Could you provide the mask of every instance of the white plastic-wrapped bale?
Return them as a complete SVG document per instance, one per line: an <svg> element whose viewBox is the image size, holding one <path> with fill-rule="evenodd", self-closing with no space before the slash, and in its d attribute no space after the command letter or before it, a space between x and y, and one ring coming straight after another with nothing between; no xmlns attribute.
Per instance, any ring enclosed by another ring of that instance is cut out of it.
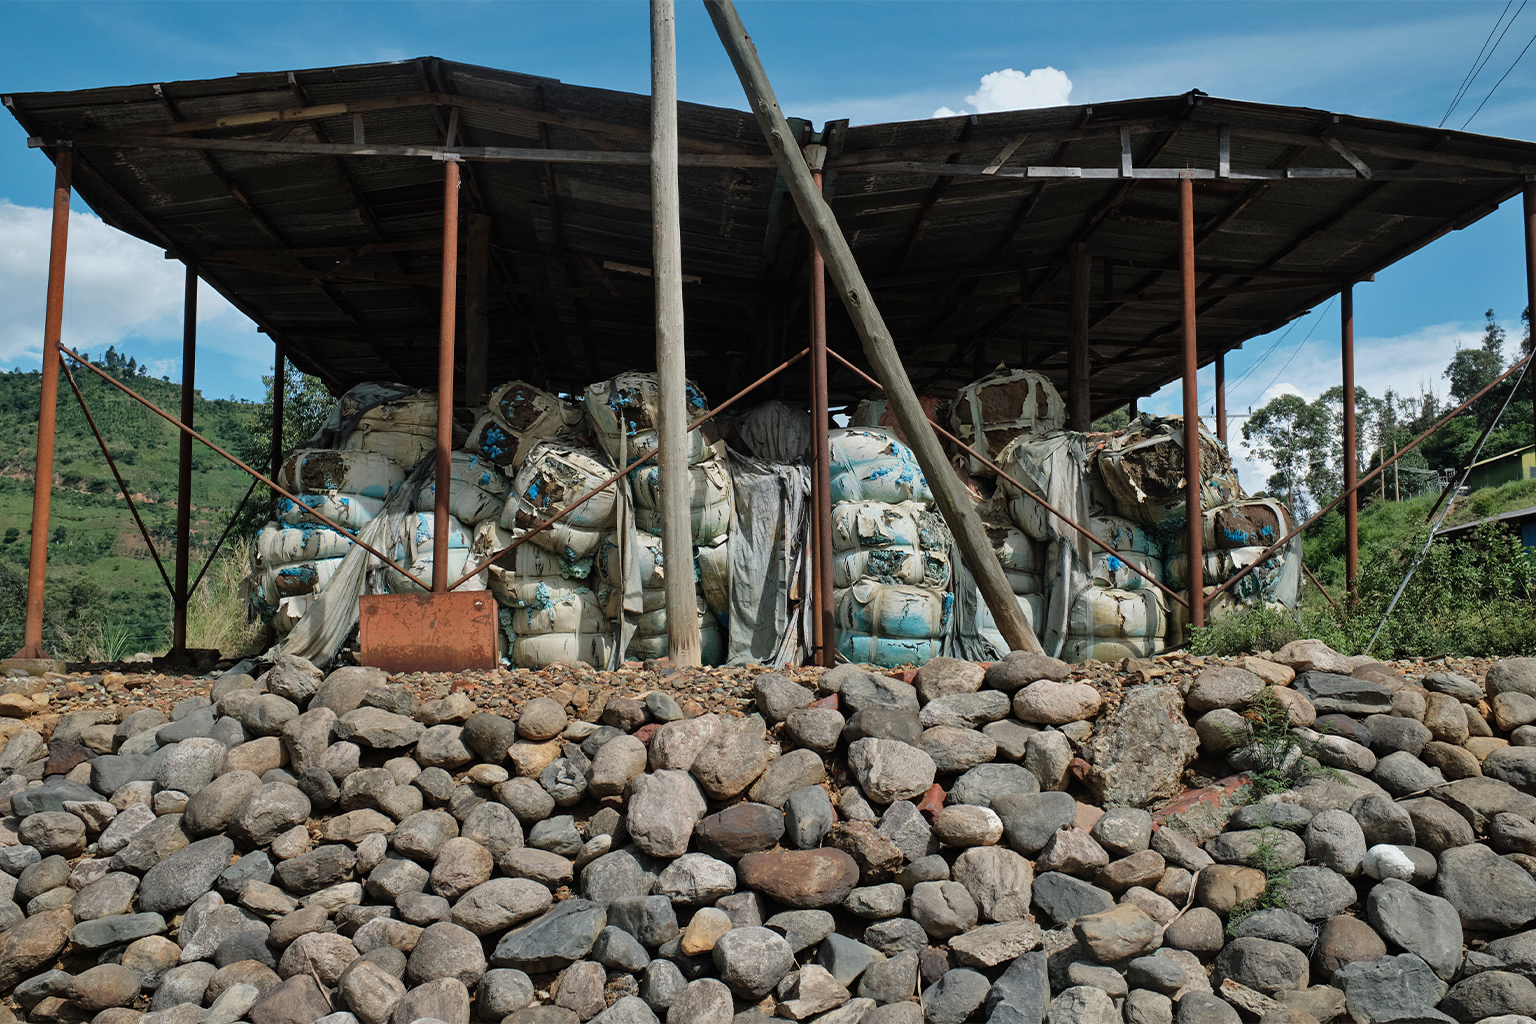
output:
<svg viewBox="0 0 1536 1024"><path fill-rule="evenodd" d="M434 534L434 513L410 513L406 519L405 534L389 552L393 560L429 586L433 584L438 567L433 564ZM446 574L450 584L464 574L469 554L470 534L461 522L450 515ZM389 593L421 593L423 589L393 566L386 566L384 572L385 585ZM472 576L455 589L463 591L484 590L486 582L478 576Z"/></svg>
<svg viewBox="0 0 1536 1024"><path fill-rule="evenodd" d="M926 587L891 584L866 579L834 592L834 617L838 653L850 661L891 667L908 664L923 664L942 653L944 637L948 629L952 600L950 593Z"/></svg>
<svg viewBox="0 0 1536 1024"><path fill-rule="evenodd" d="M1048 544L1030 537L1010 521L1006 495L999 491L990 498L977 504L976 510L994 552L1015 595L1044 594L1044 573L1046 566Z"/></svg>
<svg viewBox="0 0 1536 1024"><path fill-rule="evenodd" d="M609 625L591 589L578 586L557 594L552 592L539 604L505 609L505 624L511 640L512 660L518 667L537 668L551 664L582 662L599 668L608 664L612 645Z"/></svg>
<svg viewBox="0 0 1536 1024"><path fill-rule="evenodd" d="M435 449L437 429L437 396L433 392L419 391L412 395L381 403L362 413L354 428L341 445L343 449L374 452L390 458L408 470Z"/></svg>
<svg viewBox="0 0 1536 1024"><path fill-rule="evenodd" d="M574 426L580 423L581 409L569 407L555 396L524 381L514 380L500 386L491 393L487 407L475 421L464 447L482 455L495 466L514 473L521 466L533 444L543 438L554 436L561 428Z"/></svg>
<svg viewBox="0 0 1536 1024"><path fill-rule="evenodd" d="M341 527L355 532L365 526L381 513L386 499L334 492L312 494L297 494L296 499L278 498L277 513L280 522L288 526L325 525L306 510L316 511Z"/></svg>
<svg viewBox="0 0 1536 1024"><path fill-rule="evenodd" d="M500 519L500 527L510 530L527 530L565 510L614 473L602 452L556 439L539 441L531 448L527 461L517 474ZM590 574L591 562L605 534L614 528L620 480L603 489L548 528L535 533L531 542L556 553L565 560L567 572L581 577Z"/></svg>
<svg viewBox="0 0 1536 1024"><path fill-rule="evenodd" d="M724 456L712 456L689 467L690 483L690 518L693 543L698 546L711 546L729 533L733 511L733 494L728 462ZM661 469L652 461L630 472L636 524L641 531L657 534L661 533Z"/></svg>
<svg viewBox="0 0 1536 1024"><path fill-rule="evenodd" d="M386 455L364 450L301 449L293 452L285 459L277 475L276 482L285 489L296 494L339 492L384 500L405 478L406 472L399 463Z"/></svg>
<svg viewBox="0 0 1536 1024"><path fill-rule="evenodd" d="M665 608L645 613L636 619L636 631L627 649L627 656L632 659L641 660L666 657L670 651ZM722 665L726 656L725 639L717 619L708 611L700 611L699 616L700 648L700 663L705 666Z"/></svg>
<svg viewBox="0 0 1536 1024"><path fill-rule="evenodd" d="M1091 517L1089 524L1090 532L1101 541L1109 545L1117 551L1141 553L1157 558L1163 557L1165 548L1162 540L1144 526L1125 518L1108 514L1099 514ZM1170 532L1172 528L1164 523L1164 530Z"/></svg>
<svg viewBox="0 0 1536 1024"><path fill-rule="evenodd" d="M600 446L613 460L625 464L654 451L658 446L659 385L656 374L631 371L588 386L584 396L585 408ZM723 452L713 421L707 421L688 435L688 462L693 465ZM709 410L706 398L695 383L688 381L685 402L689 423L698 418Z"/></svg>
<svg viewBox="0 0 1536 1024"><path fill-rule="evenodd" d="M258 533L254 545L254 565L259 568L344 556L354 542L322 524L311 521L297 526L284 526L274 522L266 523Z"/></svg>
<svg viewBox="0 0 1536 1024"><path fill-rule="evenodd" d="M469 451L451 452L449 498L449 512L463 523L470 526L500 516L512 484L500 471L483 456ZM419 512L429 512L435 509L435 480L424 485L417 494L414 507Z"/></svg>
<svg viewBox="0 0 1536 1024"><path fill-rule="evenodd" d="M563 563L552 552L526 542L503 559L502 563L488 568L488 587L499 603L511 608L541 608L577 590L591 590L587 578L570 578L562 574Z"/></svg>
<svg viewBox="0 0 1536 1024"><path fill-rule="evenodd" d="M1009 519L1031 539L1045 543L1073 531L1049 512L1039 501L1025 493L1017 484L1050 502L1067 515L1074 517L1077 511L1073 506L1084 477L1082 469L1077 463L1083 442L1083 434L1060 433L1047 438L1020 435L1003 447L996 460L998 464L1011 479L998 478L998 491L1006 504Z"/></svg>
<svg viewBox="0 0 1536 1024"><path fill-rule="evenodd" d="M1103 589L1136 590L1155 589L1155 584L1141 573L1145 573L1158 582L1164 582L1164 566L1161 560L1147 554L1131 551L1106 552L1095 547L1092 551L1090 579L1095 587ZM1177 588L1180 584L1170 584Z"/></svg>
<svg viewBox="0 0 1536 1024"><path fill-rule="evenodd" d="M731 564L728 546L728 538L722 537L712 545L695 548L693 553L698 581L698 591L707 610L717 616L725 615L729 611L731 596Z"/></svg>
<svg viewBox="0 0 1536 1024"><path fill-rule="evenodd" d="M642 613L634 619L635 633L626 651L628 657L636 659L665 657L669 650L665 596L665 577L667 570L664 560L660 538L648 533L638 533L638 559L642 599ZM724 638L714 613L709 610L708 589L699 587L699 624L701 640L701 662L706 665L719 664L725 659ZM701 574L702 560L688 567L697 583Z"/></svg>
<svg viewBox="0 0 1536 1024"><path fill-rule="evenodd" d="M1205 510L1202 514L1204 563L1202 585L1208 587L1222 584L1250 565L1260 563L1228 592L1239 605L1296 608L1299 602L1302 553L1299 536L1259 563L1260 556L1292 528L1292 519L1282 503L1274 499L1247 499ZM1169 585L1181 591L1190 585L1183 531L1170 535L1166 563Z"/></svg>
<svg viewBox="0 0 1536 1024"><path fill-rule="evenodd" d="M1006 655L1010 648L997 625L990 609L973 586L975 629L992 647L999 657ZM1038 633L1046 612L1046 597L1041 591L1016 593L1014 597L1032 631Z"/></svg>
<svg viewBox="0 0 1536 1024"><path fill-rule="evenodd" d="M873 501L897 504L907 501L929 502L933 499L921 469L912 451L887 431L868 428L842 428L829 431L831 479L830 491L833 504L849 501Z"/></svg>
<svg viewBox="0 0 1536 1024"><path fill-rule="evenodd" d="M1185 459L1182 415L1158 419L1143 415L1123 434L1112 439L1097 452L1096 465L1120 515L1144 525L1157 526L1185 515ZM1241 490L1227 450L1202 424L1199 429L1201 474L1201 503L1203 508L1225 504L1241 497Z"/></svg>
<svg viewBox="0 0 1536 1024"><path fill-rule="evenodd" d="M1103 661L1149 657L1164 650L1171 621L1167 600L1161 591L1152 588L1133 590L1096 587L1083 590L1074 601L1069 615L1065 658L1070 661L1096 660Z"/></svg>
<svg viewBox="0 0 1536 1024"><path fill-rule="evenodd" d="M1031 370L1002 368L962 388L951 408L950 425L955 434L995 463L1005 445L1020 435L1035 437L1063 430L1066 419L1064 402L1054 385L1042 374ZM990 477L995 475L991 467L968 455L967 466L973 476Z"/></svg>
<svg viewBox="0 0 1536 1024"><path fill-rule="evenodd" d="M941 517L923 504L909 501L898 504L867 501L838 503L832 510L834 587L848 587L865 577L884 583L896 583L946 588L950 580L950 537Z"/></svg>

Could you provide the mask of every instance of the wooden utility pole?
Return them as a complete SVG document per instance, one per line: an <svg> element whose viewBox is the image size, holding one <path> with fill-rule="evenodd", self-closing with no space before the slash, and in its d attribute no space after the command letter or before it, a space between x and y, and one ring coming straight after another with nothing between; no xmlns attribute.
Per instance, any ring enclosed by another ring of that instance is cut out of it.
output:
<svg viewBox="0 0 1536 1024"><path fill-rule="evenodd" d="M652 50L651 173L657 369L658 373L662 552L664 562L669 656L677 666L698 666L701 662L701 644L694 582L690 499L692 490L688 459L683 299L682 292L676 86L675 18L672 0L650 0L650 17Z"/></svg>
<svg viewBox="0 0 1536 1024"><path fill-rule="evenodd" d="M783 114L753 44L730 0L706 0L706 6L736 71L800 215L825 260L826 268L860 337L864 352L922 469L942 515L1005 641L1012 649L1038 652L1042 649L1013 594L971 500L945 456L908 377L899 353L831 210L820 193Z"/></svg>

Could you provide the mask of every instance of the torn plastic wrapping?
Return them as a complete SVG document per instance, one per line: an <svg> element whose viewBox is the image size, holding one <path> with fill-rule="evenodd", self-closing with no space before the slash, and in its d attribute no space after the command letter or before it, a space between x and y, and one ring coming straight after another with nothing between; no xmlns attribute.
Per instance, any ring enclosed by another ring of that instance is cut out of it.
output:
<svg viewBox="0 0 1536 1024"><path fill-rule="evenodd" d="M796 612L810 607L804 575L810 543L810 471L803 460L783 462L758 459L731 451L729 457L732 469L737 523L726 544L732 579L728 620L728 663L737 665L755 663L778 667L801 664L809 652L806 616Z"/></svg>
<svg viewBox="0 0 1536 1024"><path fill-rule="evenodd" d="M1055 387L1041 374L1033 370L1002 368L962 388L951 406L950 425L956 435L990 460L996 461L1005 446L1018 436L1041 437L1062 431L1066 421L1065 405ZM967 469L973 476L990 477L995 475L990 466L974 457L966 456Z"/></svg>

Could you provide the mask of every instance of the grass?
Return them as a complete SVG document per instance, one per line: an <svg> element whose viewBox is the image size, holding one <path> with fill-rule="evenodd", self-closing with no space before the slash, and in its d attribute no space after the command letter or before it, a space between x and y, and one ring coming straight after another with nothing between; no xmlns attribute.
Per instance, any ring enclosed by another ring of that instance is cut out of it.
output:
<svg viewBox="0 0 1536 1024"><path fill-rule="evenodd" d="M44 642L51 652L68 659L108 660L101 655L162 651L168 646L171 605L167 590L72 393L61 382L49 533ZM40 374L36 372L0 372L0 522L17 532L0 531L0 646L6 654L20 646L30 537ZM174 560L176 468L179 452L178 430L92 375L76 372L77 381L136 501L168 573ZM246 475L198 443L193 449L191 541L194 549L211 547L250 482ZM194 411L196 427L224 448L235 449L251 428L257 406L232 400L208 400L198 396ZM127 383L163 409L179 409L179 385L138 376ZM193 575L202 563L193 558ZM222 588L233 598L234 585Z"/></svg>
<svg viewBox="0 0 1536 1024"><path fill-rule="evenodd" d="M1228 918L1227 931L1229 935L1235 935L1235 930L1244 919L1260 911L1270 909L1283 909L1288 906L1287 895L1290 883L1290 869L1282 865L1278 858L1278 831L1267 827L1262 831L1259 844L1255 851L1252 866L1264 872L1266 880L1264 889L1257 897L1242 902L1234 906Z"/></svg>
<svg viewBox="0 0 1536 1024"><path fill-rule="evenodd" d="M1264 687L1243 714L1252 732L1248 749L1252 751L1257 763L1248 773L1251 785L1263 795L1281 792L1292 787L1305 773L1301 744L1291 730L1289 709L1277 698L1272 687Z"/></svg>

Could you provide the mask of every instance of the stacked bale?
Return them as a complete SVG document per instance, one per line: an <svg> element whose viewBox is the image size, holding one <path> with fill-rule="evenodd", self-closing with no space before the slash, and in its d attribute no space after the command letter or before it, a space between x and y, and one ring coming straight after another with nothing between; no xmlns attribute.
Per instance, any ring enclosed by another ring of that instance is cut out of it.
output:
<svg viewBox="0 0 1536 1024"><path fill-rule="evenodd" d="M726 547L733 517L733 494L728 460L711 420L688 433L687 443L690 480L690 516L693 545L692 565L685 567L698 585L702 659L705 664L719 664L725 656L721 621L729 611L729 561ZM659 385L655 373L629 372L589 386L584 396L586 412L599 444L616 465L623 466L658 449ZM655 458L630 472L628 480L633 498L634 518L640 538L641 579L649 581L645 611L626 653L633 658L655 658L667 655L666 609L662 598L660 466ZM707 400L695 383L687 383L686 411L690 422L708 411Z"/></svg>
<svg viewBox="0 0 1536 1024"><path fill-rule="evenodd" d="M963 441L993 462L997 461L1004 447L1018 436L1038 437L1060 432L1066 421L1065 405L1058 391L1046 377L1036 371L1004 367L962 388L950 411L951 430ZM996 476L992 468L974 457L967 457L967 469L974 476L989 478Z"/></svg>
<svg viewBox="0 0 1536 1024"><path fill-rule="evenodd" d="M491 391L486 409L477 416L465 447L482 455L494 465L513 473L525 462L534 442L557 433L562 427L575 427L580 423L581 409L567 405L553 395L521 380L513 380Z"/></svg>
<svg viewBox="0 0 1536 1024"><path fill-rule="evenodd" d="M419 391L374 405L360 414L354 427L341 444L342 449L368 451L383 455L408 469L435 451L437 432L437 395L428 391ZM342 405L347 402L344 395Z"/></svg>
<svg viewBox="0 0 1536 1024"><path fill-rule="evenodd" d="M277 501L277 521L264 525L254 544L245 589L251 610L280 634L291 631L335 573L353 543L312 517L312 509L355 533L373 521L419 463L435 458L436 397L419 391L375 405L361 412L337 448L303 448L288 454L275 481L297 498ZM451 452L448 574L455 580L470 566L471 529L500 514L510 483L497 467L478 452ZM422 484L396 537L386 545L385 552L411 574L430 585L433 578L435 482ZM423 589L398 569L386 567L381 578L385 593L417 593ZM345 412L355 392L341 398L337 413ZM483 588L480 579L470 579L460 589Z"/></svg>
<svg viewBox="0 0 1536 1024"><path fill-rule="evenodd" d="M281 634L290 631L330 580L353 542L307 514L312 508L355 533L380 513L387 498L405 479L406 469L385 454L356 448L346 450L300 449L290 454L279 469L276 482L299 500L280 499L277 508L278 521L267 523L258 534L251 553L251 570L246 583L251 610Z"/></svg>
<svg viewBox="0 0 1536 1024"><path fill-rule="evenodd" d="M605 667L611 654L610 625L593 589L593 566L617 522L622 480L608 485L578 507L574 503L614 474L614 467L602 451L583 445L567 434L554 438L535 441L517 472L498 525L514 537L568 509L573 510L551 526L532 534L528 542L516 549L511 566L490 569L497 598L508 612L503 621L514 663L522 667L539 667L555 661L578 661Z"/></svg>
<svg viewBox="0 0 1536 1024"><path fill-rule="evenodd" d="M1038 633L1045 619L1046 595L1047 544L1026 534L1011 521L1004 496L999 493L978 505L976 509L993 550L1029 627ZM1010 650L990 611L977 592L976 599L977 631L999 656Z"/></svg>
<svg viewBox="0 0 1536 1024"><path fill-rule="evenodd" d="M887 432L866 428L845 428L829 433L834 565L834 611L837 651L848 661L886 666L924 663L941 653L948 629L953 599L950 589L950 538L941 518L933 511L931 494L913 452Z"/></svg>

